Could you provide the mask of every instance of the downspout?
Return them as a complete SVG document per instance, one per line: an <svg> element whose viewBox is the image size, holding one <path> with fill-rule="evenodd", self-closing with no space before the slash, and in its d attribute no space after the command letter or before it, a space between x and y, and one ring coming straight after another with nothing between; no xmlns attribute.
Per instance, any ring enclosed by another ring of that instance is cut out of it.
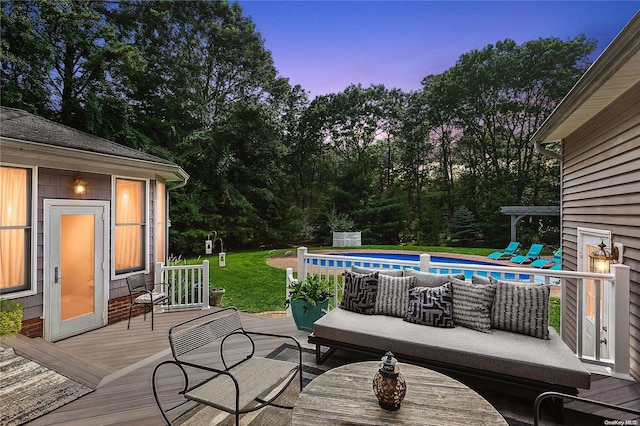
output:
<svg viewBox="0 0 640 426"><path fill-rule="evenodd" d="M555 158L561 162L562 158L561 154L548 150L544 146L542 141L540 141L536 140L534 143L535 149L540 153L549 157ZM559 141L547 141L547 143L550 142L562 142L562 140L557 140Z"/></svg>

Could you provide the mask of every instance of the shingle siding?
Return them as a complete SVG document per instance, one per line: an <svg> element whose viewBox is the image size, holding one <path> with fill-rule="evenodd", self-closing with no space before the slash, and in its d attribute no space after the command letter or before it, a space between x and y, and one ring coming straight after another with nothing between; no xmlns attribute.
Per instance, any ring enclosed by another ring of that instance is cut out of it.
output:
<svg viewBox="0 0 640 426"><path fill-rule="evenodd" d="M584 227L610 230L615 241L624 244L624 264L630 267L631 359L631 372L636 379L640 381L640 83L638 83L564 140L563 147L562 185L563 189L562 206L562 243L565 268L576 270L577 262L577 227ZM576 307L575 282L567 286L566 312L563 317L566 330L575 330ZM565 342L571 347L575 347L576 337L574 332L564 334Z"/></svg>

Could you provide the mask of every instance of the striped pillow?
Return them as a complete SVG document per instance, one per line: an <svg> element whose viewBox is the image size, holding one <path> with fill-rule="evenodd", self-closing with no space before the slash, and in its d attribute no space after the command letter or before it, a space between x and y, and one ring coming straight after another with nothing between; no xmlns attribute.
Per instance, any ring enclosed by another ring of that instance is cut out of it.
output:
<svg viewBox="0 0 640 426"><path fill-rule="evenodd" d="M496 285L496 293L495 300L492 310L492 327L531 336L542 339L549 340L549 306L550 286L542 284L525 284L504 282L491 278L492 284Z"/></svg>
<svg viewBox="0 0 640 426"><path fill-rule="evenodd" d="M496 291L496 284L475 284L451 278L453 293L453 319L455 324L486 333L491 333L491 309L494 299Z"/></svg>
<svg viewBox="0 0 640 426"><path fill-rule="evenodd" d="M411 288L415 286L416 281L416 277L393 277L380 274L378 278L378 285L374 313L404 318L406 316L409 299L409 292Z"/></svg>

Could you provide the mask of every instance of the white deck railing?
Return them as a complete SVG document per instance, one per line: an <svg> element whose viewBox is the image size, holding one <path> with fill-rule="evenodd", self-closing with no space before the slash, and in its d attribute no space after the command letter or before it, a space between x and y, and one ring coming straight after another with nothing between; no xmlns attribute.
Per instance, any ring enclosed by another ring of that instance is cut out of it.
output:
<svg viewBox="0 0 640 426"><path fill-rule="evenodd" d="M162 310L187 309L209 309L209 260L204 260L202 264L190 265L166 265L161 262L156 262L155 277L156 282L169 284L169 300L167 305L162 306Z"/></svg>
<svg viewBox="0 0 640 426"><path fill-rule="evenodd" d="M305 247L299 247L297 254L297 279L294 275L292 267L286 270L286 281L287 287L292 280L303 279L308 275L318 275L334 284L334 306L341 296L343 272L355 265L366 268L385 269L403 269L408 268L435 273L455 274L464 273L468 279L474 274L512 281L522 281L558 285L561 290L561 336L568 332L564 328L570 323L565 319L567 295L567 280L575 281L577 288L577 314L575 320L576 347L572 349L582 361L610 367L614 374L624 377L629 376L630 367L629 352L630 337L629 296L629 267L622 265L613 265L609 274L491 265L478 265L432 262L430 254L420 254L420 261L386 259L367 257L365 252L361 257L309 253ZM592 319L585 316L587 285L591 282L596 293L591 295L595 312ZM610 356L602 355L600 341L606 338ZM584 338L588 327L593 336L588 343Z"/></svg>

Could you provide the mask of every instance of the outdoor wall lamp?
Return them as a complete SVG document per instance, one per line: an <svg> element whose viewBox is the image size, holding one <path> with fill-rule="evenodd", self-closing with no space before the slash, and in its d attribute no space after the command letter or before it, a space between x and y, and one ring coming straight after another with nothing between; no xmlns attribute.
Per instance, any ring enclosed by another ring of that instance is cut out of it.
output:
<svg viewBox="0 0 640 426"><path fill-rule="evenodd" d="M81 179L79 175L78 174L72 183L73 192L78 195L82 195L86 193L87 189L87 183L85 180Z"/></svg>
<svg viewBox="0 0 640 426"><path fill-rule="evenodd" d="M621 252L621 244L612 243L612 248L610 253L607 249L602 239L601 242L598 246L600 248L595 250L589 254L590 270L597 273L609 273L611 263L622 263Z"/></svg>

